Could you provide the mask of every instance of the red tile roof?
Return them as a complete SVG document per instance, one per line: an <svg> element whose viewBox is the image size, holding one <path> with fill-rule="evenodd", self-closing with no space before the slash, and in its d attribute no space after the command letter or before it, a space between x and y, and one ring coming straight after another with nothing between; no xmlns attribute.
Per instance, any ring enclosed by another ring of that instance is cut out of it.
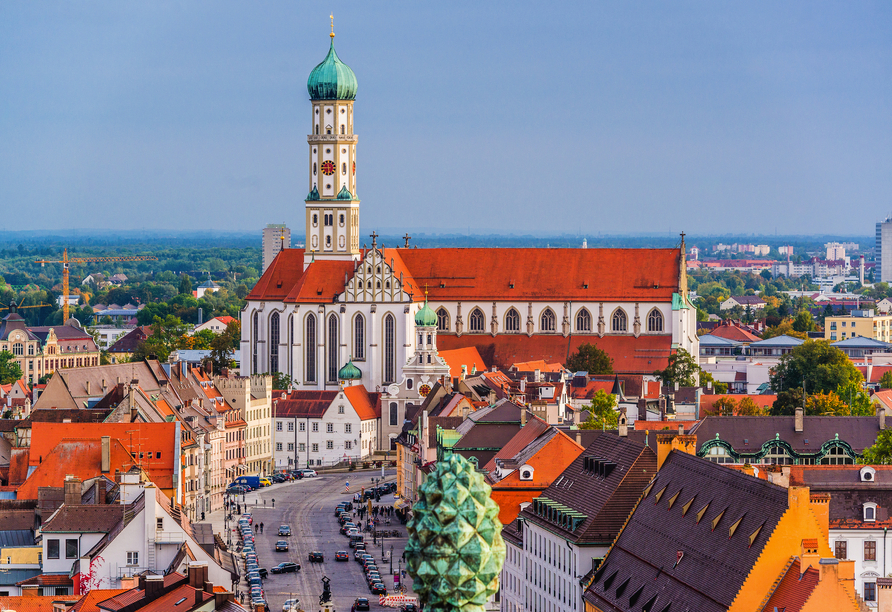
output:
<svg viewBox="0 0 892 612"><path fill-rule="evenodd" d="M234 321L237 321L237 319L233 317L227 315L225 316L219 316L215 317L215 319L228 326L228 324Z"/></svg>
<svg viewBox="0 0 892 612"><path fill-rule="evenodd" d="M25 580L18 582L16 586L29 585L52 586L73 586L73 580L68 574L41 574Z"/></svg>
<svg viewBox="0 0 892 612"><path fill-rule="evenodd" d="M679 249L527 249L437 248L433 249L382 249L384 261L393 261L394 275L402 273L404 286L418 300L422 299L422 287L427 287L431 300L560 300L593 301L606 300L669 301L679 285ZM303 271L304 251L287 248L279 253L248 296L247 300L283 300L287 302L328 302L344 290L344 275L352 276L355 265L352 261L314 261Z"/></svg>
<svg viewBox="0 0 892 612"><path fill-rule="evenodd" d="M537 369L543 372L559 372L563 369L563 365L560 363L547 363L543 360L535 360L533 361L513 363L511 367L512 368L519 372L532 372Z"/></svg>
<svg viewBox="0 0 892 612"><path fill-rule="evenodd" d="M92 589L77 602L68 612L101 612L101 609L96 605L100 602L119 595L130 589Z"/></svg>
<svg viewBox="0 0 892 612"><path fill-rule="evenodd" d="M305 418L321 418L327 409L337 397L338 391L294 391L284 399L274 399L274 416L278 417Z"/></svg>
<svg viewBox="0 0 892 612"><path fill-rule="evenodd" d="M739 342L747 343L759 341L759 337L742 328L735 325L727 325L723 324L715 328L709 335Z"/></svg>
<svg viewBox="0 0 892 612"><path fill-rule="evenodd" d="M466 366L468 375L471 375L476 365L477 372L489 369L482 357L474 346L448 350L444 350L438 351L439 356L443 358L449 366L450 370L450 376L453 378L460 377L462 366Z"/></svg>
<svg viewBox="0 0 892 612"><path fill-rule="evenodd" d="M666 368L672 348L672 339L671 335L612 336L603 337L582 335L575 335L566 338L560 335L534 335L530 338L525 335L503 334L494 337L488 334L466 334L461 336L439 333L437 342L440 349L449 350L474 346L486 362L506 371L513 363L543 359L550 363L563 362L583 344L590 343L607 352L613 360L614 372L651 374L656 370Z"/></svg>
<svg viewBox="0 0 892 612"><path fill-rule="evenodd" d="M379 418L381 413L380 393L370 393L361 385L354 385L344 388L344 393L347 398L356 411L361 420L366 420Z"/></svg>
<svg viewBox="0 0 892 612"><path fill-rule="evenodd" d="M0 609L5 610L13 610L16 612L54 612L54 602L67 599L69 596L4 596L0 597Z"/></svg>
<svg viewBox="0 0 892 612"><path fill-rule="evenodd" d="M799 612L817 586L820 579L819 571L815 568L809 567L802 574L799 558L792 562L766 604L762 609L763 612L773 612L777 610L784 610L784 612Z"/></svg>

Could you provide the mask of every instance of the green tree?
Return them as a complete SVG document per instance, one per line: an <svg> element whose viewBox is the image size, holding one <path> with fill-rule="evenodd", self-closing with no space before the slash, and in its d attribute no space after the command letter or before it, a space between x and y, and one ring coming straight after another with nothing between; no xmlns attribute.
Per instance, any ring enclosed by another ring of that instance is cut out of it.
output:
<svg viewBox="0 0 892 612"><path fill-rule="evenodd" d="M586 409L590 412L588 420L578 425L578 429L615 429L618 425L619 412L615 410L617 403L616 396L611 394L606 393L602 388L595 393L590 404Z"/></svg>
<svg viewBox="0 0 892 612"><path fill-rule="evenodd" d="M192 336L193 340L193 344L192 348L196 350L208 350L211 348L211 344L217 335L209 329L205 329L194 333Z"/></svg>
<svg viewBox="0 0 892 612"><path fill-rule="evenodd" d="M291 386L296 386L297 384L292 378L291 376L282 372L277 372L272 374L273 382L273 390L287 390Z"/></svg>
<svg viewBox="0 0 892 612"><path fill-rule="evenodd" d="M712 412L709 414L724 416L733 416L738 405L736 401L732 396L724 396L719 398L714 403Z"/></svg>
<svg viewBox="0 0 892 612"><path fill-rule="evenodd" d="M763 408L756 403L753 399L748 396L743 396L739 402L737 408L737 416L763 416L767 413Z"/></svg>
<svg viewBox="0 0 892 612"><path fill-rule="evenodd" d="M213 363L213 369L216 374L220 374L223 368L227 368L232 367L233 363L232 357L234 349L238 347L240 343L240 324L238 320L234 320L229 323L226 328L221 334L217 335L211 340L210 347L211 351L209 357Z"/></svg>
<svg viewBox="0 0 892 612"><path fill-rule="evenodd" d="M892 429L886 429L879 432L875 444L864 451L863 456L859 463L871 465L883 465L892 464Z"/></svg>
<svg viewBox="0 0 892 612"><path fill-rule="evenodd" d="M726 394L728 391L728 384L721 382L715 380L711 373L700 369L700 385L705 387L711 382L715 394Z"/></svg>
<svg viewBox="0 0 892 612"><path fill-rule="evenodd" d="M793 322L791 319L785 319L776 325L766 328L762 335L762 339L767 339L780 336L785 335L805 340L807 338L807 334L803 332L799 332L794 329Z"/></svg>
<svg viewBox="0 0 892 612"><path fill-rule="evenodd" d="M892 370L885 372L882 376L879 382L880 388L887 389L892 389Z"/></svg>
<svg viewBox="0 0 892 612"><path fill-rule="evenodd" d="M777 366L771 370L769 377L771 388L779 393L804 386L807 394L835 392L839 387L854 383L860 386L863 382L863 377L860 372L852 363L843 351L822 340L808 340L796 347L789 353L782 356Z"/></svg>
<svg viewBox="0 0 892 612"><path fill-rule="evenodd" d="M180 280L178 290L179 295L191 295L192 291L192 285L191 278L186 274L182 274Z"/></svg>
<svg viewBox="0 0 892 612"><path fill-rule="evenodd" d="M836 394L848 407L847 416L871 416L876 414L876 402L872 402L869 394L858 383L848 383L837 388Z"/></svg>
<svg viewBox="0 0 892 612"><path fill-rule="evenodd" d="M797 315L793 322L792 326L794 331L805 333L812 331L815 331L816 327L813 316L807 310L801 310Z"/></svg>
<svg viewBox="0 0 892 612"><path fill-rule="evenodd" d="M566 368L572 372L577 372L584 371L590 374L599 374L601 375L613 373L613 361L606 352L602 350L595 345L590 343L585 343L567 360Z"/></svg>
<svg viewBox="0 0 892 612"><path fill-rule="evenodd" d="M819 416L847 416L849 412L849 408L835 392L831 392L823 393L819 392L808 396L806 402L805 414Z"/></svg>
<svg viewBox="0 0 892 612"><path fill-rule="evenodd" d="M778 396L768 413L772 416L790 416L794 414L797 407L803 406L803 397L802 388L800 387L778 392Z"/></svg>
<svg viewBox="0 0 892 612"><path fill-rule="evenodd" d="M154 356L162 362L167 360L171 352L179 348L188 328L179 318L168 314L164 319L156 316L152 324L152 334L138 345L132 356L131 361L137 362L142 361L150 356Z"/></svg>
<svg viewBox="0 0 892 612"><path fill-rule="evenodd" d="M667 369L655 371L653 375L660 379L663 385L672 386L677 383L679 386L688 387L697 385L697 376L701 371L693 356L684 349L679 348L668 359Z"/></svg>
<svg viewBox="0 0 892 612"><path fill-rule="evenodd" d="M238 298L243 300L247 296L249 292L248 287L244 284L239 284L235 289L235 293Z"/></svg>
<svg viewBox="0 0 892 612"><path fill-rule="evenodd" d="M0 384L10 384L23 378L23 373L13 354L6 350L0 351Z"/></svg>

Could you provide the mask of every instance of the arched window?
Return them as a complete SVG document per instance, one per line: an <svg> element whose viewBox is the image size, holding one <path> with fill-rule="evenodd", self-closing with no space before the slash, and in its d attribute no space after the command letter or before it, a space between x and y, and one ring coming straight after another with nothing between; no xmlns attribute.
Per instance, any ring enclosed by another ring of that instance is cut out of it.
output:
<svg viewBox="0 0 892 612"><path fill-rule="evenodd" d="M627 331L627 316L625 312L621 309L617 309L614 313L612 317L612 326L611 328L613 332L623 333Z"/></svg>
<svg viewBox="0 0 892 612"><path fill-rule="evenodd" d="M338 350L339 346L338 325L338 319L337 315L333 314L329 316L328 325L328 337L326 343L326 347L328 351L327 370L327 382L334 383L338 382L337 376L339 367Z"/></svg>
<svg viewBox="0 0 892 612"><path fill-rule="evenodd" d="M853 464L854 460L846 452L841 446L835 445L830 448L827 454L822 458L821 463L823 465L840 465Z"/></svg>
<svg viewBox="0 0 892 612"><path fill-rule="evenodd" d="M305 377L307 382L316 382L316 349L317 345L316 322L316 317L312 314L308 314L306 321L305 346Z"/></svg>
<svg viewBox="0 0 892 612"><path fill-rule="evenodd" d="M253 373L256 374L259 372L258 356L259 334L259 313L255 312L252 321L252 357Z"/></svg>
<svg viewBox="0 0 892 612"><path fill-rule="evenodd" d="M449 321L449 313L442 307L437 310L437 325L438 331L448 331L450 326Z"/></svg>
<svg viewBox="0 0 892 612"><path fill-rule="evenodd" d="M279 372L278 354L280 335L279 336L280 329L279 328L280 320L278 312L274 312L270 317L269 332L269 373L274 374Z"/></svg>
<svg viewBox="0 0 892 612"><path fill-rule="evenodd" d="M481 333L484 331L485 323L485 318L482 312L476 307L471 313L469 319L469 325L471 333Z"/></svg>
<svg viewBox="0 0 892 612"><path fill-rule="evenodd" d="M505 319L505 332L520 332L520 316L516 309L512 308L506 313Z"/></svg>
<svg viewBox="0 0 892 612"><path fill-rule="evenodd" d="M18 342L13 344L13 355L17 356L21 356L24 355L24 345Z"/></svg>
<svg viewBox="0 0 892 612"><path fill-rule="evenodd" d="M318 136L319 132L319 127L318 123L315 127L315 132Z"/></svg>
<svg viewBox="0 0 892 612"><path fill-rule="evenodd" d="M390 426L394 426L394 427L398 425L398 404L395 402L391 402L389 406L389 420Z"/></svg>
<svg viewBox="0 0 892 612"><path fill-rule="evenodd" d="M555 332L555 321L556 321L554 313L551 309L546 309L542 314L540 318L540 331L545 332Z"/></svg>
<svg viewBox="0 0 892 612"><path fill-rule="evenodd" d="M35 348L33 344L29 344L28 347L28 355L33 356L35 353Z"/></svg>
<svg viewBox="0 0 892 612"><path fill-rule="evenodd" d="M793 459L786 451L784 447L775 444L771 446L769 450L763 458L761 463L766 464L793 465Z"/></svg>
<svg viewBox="0 0 892 612"><path fill-rule="evenodd" d="M721 464L730 463L734 463L734 458L726 451L728 450L721 446L715 446L710 448L707 454L704 458L710 461Z"/></svg>
<svg viewBox="0 0 892 612"><path fill-rule="evenodd" d="M647 326L648 332L663 332L663 316L661 312L657 309L653 309L649 314L647 320Z"/></svg>
<svg viewBox="0 0 892 612"><path fill-rule="evenodd" d="M395 354L395 321L393 316L388 313L384 319L384 357L383 361L384 365L384 383L390 383L394 382L396 377L395 370L396 355Z"/></svg>
<svg viewBox="0 0 892 612"><path fill-rule="evenodd" d="M353 358L357 360L365 360L364 347L364 337L365 329L364 318L361 314L357 314L354 320L354 339Z"/></svg>
<svg viewBox="0 0 892 612"><path fill-rule="evenodd" d="M587 309L583 309L578 312L576 319L576 326L577 332L592 332L592 318L590 313Z"/></svg>

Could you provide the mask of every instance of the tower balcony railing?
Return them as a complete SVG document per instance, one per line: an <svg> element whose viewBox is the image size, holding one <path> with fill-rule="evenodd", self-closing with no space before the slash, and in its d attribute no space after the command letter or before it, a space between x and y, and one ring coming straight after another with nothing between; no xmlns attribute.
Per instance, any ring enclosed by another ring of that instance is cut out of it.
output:
<svg viewBox="0 0 892 612"><path fill-rule="evenodd" d="M308 142L357 142L358 138L357 134L312 134L308 136Z"/></svg>

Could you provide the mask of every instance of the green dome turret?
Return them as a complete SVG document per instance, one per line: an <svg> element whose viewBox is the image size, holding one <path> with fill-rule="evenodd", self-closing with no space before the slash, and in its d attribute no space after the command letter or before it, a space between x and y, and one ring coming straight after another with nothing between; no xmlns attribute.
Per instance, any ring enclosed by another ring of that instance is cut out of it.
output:
<svg viewBox="0 0 892 612"><path fill-rule="evenodd" d="M332 39L330 49L325 59L313 69L309 76L307 86L309 94L311 100L355 100L358 85L354 72L340 60L334 48Z"/></svg>
<svg viewBox="0 0 892 612"><path fill-rule="evenodd" d="M338 380L360 380L362 377L362 372L352 363L352 355L347 364L340 369L338 373Z"/></svg>
<svg viewBox="0 0 892 612"><path fill-rule="evenodd" d="M436 313L428 306L427 296L425 300L424 306L415 314L415 322L416 326L429 327L437 326L438 320Z"/></svg>

